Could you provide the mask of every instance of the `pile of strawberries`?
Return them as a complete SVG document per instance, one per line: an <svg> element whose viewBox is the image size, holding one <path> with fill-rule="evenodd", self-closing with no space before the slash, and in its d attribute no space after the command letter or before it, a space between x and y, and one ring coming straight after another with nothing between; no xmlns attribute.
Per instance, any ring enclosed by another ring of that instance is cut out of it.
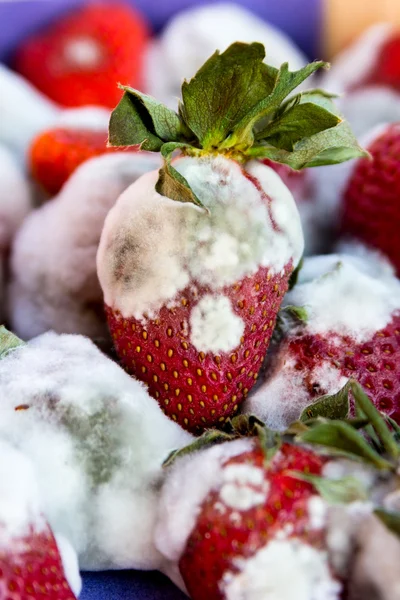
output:
<svg viewBox="0 0 400 600"><path fill-rule="evenodd" d="M378 104L368 113L368 126L358 141L352 131L354 99L387 94L400 102L399 36L389 28L376 28L332 66L319 60L292 71L287 62L278 67L267 63L263 44L236 42L215 52L183 85L177 111L141 91L150 74L144 72L151 35L143 17L125 5L93 3L24 42L14 56L13 68L48 99L48 128L41 127L23 149L24 164L9 147L0 148L0 268L0 313L8 329L0 326L0 392L5 410L0 428L0 598L7 600L72 600L80 594L79 569L124 568L159 569L194 600L398 600L400 596L400 250L400 112L380 114ZM375 53L358 78L349 78L347 60L364 46ZM74 476L81 480L87 499L68 502ZM42 435L54 439L55 461L42 448ZM48 480L60 469L60 490L48 494ZM335 91L348 94L335 104ZM104 120L105 108L110 113L108 132ZM308 256L318 247L325 255ZM125 531L124 518L136 531Z"/></svg>

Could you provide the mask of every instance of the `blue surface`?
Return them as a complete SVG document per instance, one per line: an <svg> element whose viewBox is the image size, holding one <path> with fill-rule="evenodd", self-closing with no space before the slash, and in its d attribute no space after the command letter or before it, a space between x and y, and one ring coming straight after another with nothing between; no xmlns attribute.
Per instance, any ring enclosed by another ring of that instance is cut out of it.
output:
<svg viewBox="0 0 400 600"><path fill-rule="evenodd" d="M112 572L90 573L83 573L83 589L79 600L185 600L185 596L161 574L130 571ZM321 16L322 0L237 0L236 3L247 7L260 16L287 32L310 57L318 57L318 47ZM4 3L0 2L0 60L6 60L21 40L42 25L46 25L72 8L83 4L85 0L13 0ZM181 9L198 4L208 4L203 0L128 0L134 5L141 9L151 22L155 30L159 29L170 17Z"/></svg>
<svg viewBox="0 0 400 600"><path fill-rule="evenodd" d="M83 588L79 600L187 600L187 596L182 593L161 574L154 572L148 572L122 571L118 572L113 571L98 573L83 573Z"/></svg>

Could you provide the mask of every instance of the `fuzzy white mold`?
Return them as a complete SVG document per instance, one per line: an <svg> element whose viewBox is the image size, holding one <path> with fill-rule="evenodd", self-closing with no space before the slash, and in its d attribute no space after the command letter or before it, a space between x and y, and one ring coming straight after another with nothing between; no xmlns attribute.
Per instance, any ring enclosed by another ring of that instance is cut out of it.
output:
<svg viewBox="0 0 400 600"><path fill-rule="evenodd" d="M326 336L332 343L340 343L344 335L359 343L372 339L375 332L385 327L400 309L400 283L389 264L376 253L364 250L362 255L359 249L356 256L337 255L306 258L298 285L285 298L285 303L305 307L309 318L301 331L305 334ZM349 379L331 361L321 358L307 373L307 385L304 370L296 369L297 357L291 354L288 347L291 337L290 331L278 349L261 385L245 402L242 409L244 413L255 414L273 428L282 430L299 417L301 411L312 402L308 386L315 386L320 395L337 393Z"/></svg>
<svg viewBox="0 0 400 600"><path fill-rule="evenodd" d="M228 459L253 449L253 442L249 439L243 439L216 446L204 451L179 459L172 467L164 484L159 505L157 524L155 531L155 542L158 549L170 562L175 563L179 560L186 545L187 540L193 529L202 504L210 491L221 483L224 471L223 465ZM246 468L246 473L241 475L243 483L243 477L249 479L249 472ZM235 477L235 482L239 485L240 474Z"/></svg>
<svg viewBox="0 0 400 600"><path fill-rule="evenodd" d="M155 172L143 176L123 193L106 219L97 256L98 273L106 304L120 311L124 317L143 318L144 313L154 316L164 303L173 303L178 293L191 283L209 287L214 292L257 272L260 267L268 267L271 273L280 273L291 260L295 266L300 259L303 248L303 238L299 216L292 195L276 173L270 167L251 161L244 172L238 163L221 157L181 158L174 163L175 167L187 180L207 211L189 203L181 203L162 196L154 190L159 173Z"/></svg>
<svg viewBox="0 0 400 600"><path fill-rule="evenodd" d="M316 549L296 538L292 538L288 540L273 540L248 559L235 559L234 564L238 571L225 573L219 587L227 600L294 600L339 600L342 588L341 584L331 576L330 570L326 553Z"/></svg>
<svg viewBox="0 0 400 600"><path fill-rule="evenodd" d="M102 311L103 299L96 271L96 254L105 218L121 193L144 172L154 169L159 162L158 157L144 153L125 153L121 152L94 158L81 165L65 184L58 196L35 211L25 221L14 242L11 259L11 283L9 291L9 312L13 330L24 339L29 339L50 329L63 333L80 333L93 338L102 339L108 336L105 317Z"/></svg>
<svg viewBox="0 0 400 600"><path fill-rule="evenodd" d="M225 296L215 296L207 294L192 308L190 316L190 341L197 350L207 352L229 352L238 346L244 331L244 321L233 312L231 301Z"/></svg>
<svg viewBox="0 0 400 600"><path fill-rule="evenodd" d="M172 450L191 442L193 438L163 414L156 401L149 396L144 386L132 378L105 356L85 337L48 333L13 351L0 362L0 397L1 403L0 436L12 443L29 456L33 464L46 516L54 531L65 536L76 550L82 569L129 568L152 569L161 567L164 560L154 546L153 538L160 484L163 477L162 462ZM15 410L19 405L26 409Z"/></svg>

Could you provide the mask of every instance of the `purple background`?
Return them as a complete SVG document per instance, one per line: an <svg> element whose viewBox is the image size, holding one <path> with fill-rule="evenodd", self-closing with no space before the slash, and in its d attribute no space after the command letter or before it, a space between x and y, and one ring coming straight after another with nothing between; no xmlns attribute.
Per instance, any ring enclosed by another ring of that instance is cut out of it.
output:
<svg viewBox="0 0 400 600"><path fill-rule="evenodd" d="M187 598L162 576L156 573L126 571L119 572L87 573L83 575L83 590L79 600L183 600ZM236 2L249 8L254 12L287 32L310 58L319 57L319 35L321 19L321 0L241 0ZM72 8L83 4L85 0L12 0L4 3L0 2L0 60L7 60L20 41L27 35L37 30L41 25L45 25ZM200 0L128 0L135 6L142 10L149 20L155 31L159 30L170 17L181 9L208 2Z"/></svg>
<svg viewBox="0 0 400 600"><path fill-rule="evenodd" d="M236 3L247 7L257 14L288 33L306 54L313 58L317 56L319 50L318 46L321 17L321 8L322 0L236 0ZM40 25L49 23L54 18L66 12L71 8L83 4L86 0L13 0L4 2L0 2L0 59L7 57L21 40L28 34L36 30ZM125 0L143 11L155 30L159 30L170 17L181 9L196 5L204 5L210 2L202 0Z"/></svg>

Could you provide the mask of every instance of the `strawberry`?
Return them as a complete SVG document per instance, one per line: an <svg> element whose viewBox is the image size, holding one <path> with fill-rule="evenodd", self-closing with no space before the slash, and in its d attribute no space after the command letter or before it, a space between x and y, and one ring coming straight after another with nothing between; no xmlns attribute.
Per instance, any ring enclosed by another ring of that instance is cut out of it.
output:
<svg viewBox="0 0 400 600"><path fill-rule="evenodd" d="M119 569L159 569L164 562L153 542L153 532L162 477L162 462L171 450L189 444L193 437L164 415L156 401L150 397L142 384L132 378L113 361L100 352L88 338L78 335L59 335L49 332L25 344L13 334L0 327L0 391L1 405L0 438L10 439L32 462L48 520L57 536L61 534L70 541L79 558L80 567L84 570ZM2 473L0 471L0 512L3 505ZM0 466L2 462L2 450L0 446ZM0 524L0 545L3 538Z"/></svg>
<svg viewBox="0 0 400 600"><path fill-rule="evenodd" d="M281 105L285 96L324 63L313 63L295 73L290 73L286 64L279 70L263 63L265 52L261 44L236 43L221 54L215 52L193 79L182 86L183 101L178 114L131 88L125 88L125 95L111 116L109 144L121 146L140 143L143 150L161 151L166 161L161 171L145 175L123 193L106 219L97 257L99 279L103 289L109 325L120 360L128 371L148 384L150 392L169 416L193 433L223 421L235 412L255 382L273 330L275 319L292 271L301 259L303 241L299 218L292 196L280 178L271 168L251 158L257 156L286 164L295 169L325 161L320 155L331 132L340 135L351 156L362 153L347 127L335 114L329 99L318 91L306 92ZM176 150L182 152L171 164L171 157Z"/></svg>
<svg viewBox="0 0 400 600"><path fill-rule="evenodd" d="M388 23L379 23L369 28L352 44L335 57L331 70L324 78L324 84L329 90L334 92L353 91L357 89L378 86L384 86L398 92L400 91L400 71L399 67L400 53L400 36L397 30Z"/></svg>
<svg viewBox="0 0 400 600"><path fill-rule="evenodd" d="M285 428L311 401L324 394L332 394L338 391L348 377L352 377L359 381L368 392L376 407L400 423L400 284L386 264L371 254L364 259L342 255L309 258L305 261L304 272L300 272L300 282L287 297L288 310L296 311L295 319L284 328L283 335L260 388L244 407L245 411L256 414L274 427Z"/></svg>
<svg viewBox="0 0 400 600"><path fill-rule="evenodd" d="M360 388L354 382L351 389L360 404L370 417L370 422L382 428L382 444L391 449L391 458L387 461L375 452L365 462L365 457L371 449L363 437L342 421L314 419L297 426L294 433L286 432L284 439L257 423L259 438L230 441L199 452L199 448L209 446L211 439L221 442L214 434L207 433L192 446L177 453L168 459L155 536L158 547L171 562L177 561L183 581L192 600L231 600L241 598L272 600L276 598L336 600L343 598L346 585L352 576L350 559L357 543L358 525L373 509L385 504L389 487L399 484L396 475L400 451L393 436L377 414L370 412L372 406ZM360 512L360 504L370 498L373 492L375 506L365 504ZM340 514L339 524L332 519L332 509ZM346 448L348 452L347 461L337 456ZM386 484L379 483L382 471L386 474ZM350 451L350 439L354 444ZM243 419L240 426L243 433Z"/></svg>
<svg viewBox="0 0 400 600"><path fill-rule="evenodd" d="M66 578L62 560L55 538L44 517L40 512L38 494L31 465L22 454L1 440L0 445L1 450L0 467L1 478L0 529L1 533L0 550L0 597L9 600L39 600L39 598L53 598L59 600L72 600L76 598ZM77 562L74 566L74 580L77 575ZM79 577L76 588L80 588Z"/></svg>
<svg viewBox="0 0 400 600"><path fill-rule="evenodd" d="M395 266L398 274L400 274L400 244L398 234L400 223L400 208L398 200L400 193L400 123L395 123L380 128L372 134L372 138L367 146L373 160L365 158L356 162L347 178L347 182L342 194L341 205L341 232L385 253Z"/></svg>
<svg viewBox="0 0 400 600"><path fill-rule="evenodd" d="M115 148L107 147L107 132L95 130L56 128L40 133L33 141L29 151L30 170L34 178L49 195L56 195L78 166L90 158L110 152L116 152Z"/></svg>
<svg viewBox="0 0 400 600"><path fill-rule="evenodd" d="M113 107L120 99L121 93L117 86L118 81L141 86L143 57L149 35L147 27L141 15L125 4L117 2L101 3L93 2L68 15L48 29L33 36L25 41L18 50L15 57L15 69L34 84L40 90L53 100L64 106L79 106L91 104Z"/></svg>
<svg viewBox="0 0 400 600"><path fill-rule="evenodd" d="M392 32L383 43L379 49L373 65L368 74L363 81L363 85L382 85L390 87L400 92L400 34Z"/></svg>

